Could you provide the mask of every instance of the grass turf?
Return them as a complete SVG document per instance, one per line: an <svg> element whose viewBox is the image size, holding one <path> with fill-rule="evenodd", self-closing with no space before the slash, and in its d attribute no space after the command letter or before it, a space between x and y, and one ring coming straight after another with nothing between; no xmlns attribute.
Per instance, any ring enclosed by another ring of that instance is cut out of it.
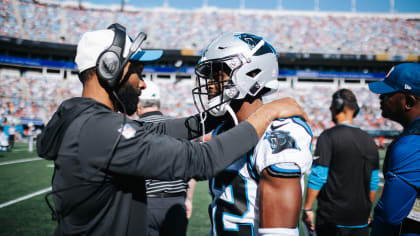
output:
<svg viewBox="0 0 420 236"><path fill-rule="evenodd" d="M55 228L55 222L51 220L51 213L44 200L45 193L2 208L0 208L0 236L13 236L24 235L37 236L52 235ZM0 189L2 189L0 196L0 204L4 203L22 196L50 187L53 168L52 169L53 161L37 160L28 162L5 165L0 165ZM207 181L197 182L193 203L193 213L188 226L188 236L195 236L208 235L210 227L210 223L208 215L208 205L210 201L207 188ZM10 152L0 152L0 164L5 162L36 157L36 152L28 152L28 147L26 143L15 143L15 149ZM384 152L380 150L381 164L384 156ZM380 194L376 195L378 200ZM381 188L377 191L380 193Z"/></svg>

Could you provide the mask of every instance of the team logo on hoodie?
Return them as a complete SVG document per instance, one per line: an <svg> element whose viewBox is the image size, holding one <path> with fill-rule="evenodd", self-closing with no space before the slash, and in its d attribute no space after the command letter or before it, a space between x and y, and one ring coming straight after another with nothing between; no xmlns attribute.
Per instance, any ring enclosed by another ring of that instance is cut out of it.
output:
<svg viewBox="0 0 420 236"><path fill-rule="evenodd" d="M122 130L121 128L117 131L120 132L125 139L130 139L134 137L136 133L136 130L129 124L125 124Z"/></svg>

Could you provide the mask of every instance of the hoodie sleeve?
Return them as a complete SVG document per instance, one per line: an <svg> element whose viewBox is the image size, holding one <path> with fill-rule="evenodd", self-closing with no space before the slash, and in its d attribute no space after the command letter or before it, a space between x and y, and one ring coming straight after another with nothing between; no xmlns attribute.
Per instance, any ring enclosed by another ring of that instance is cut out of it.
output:
<svg viewBox="0 0 420 236"><path fill-rule="evenodd" d="M177 138L165 135L168 124L139 123L130 121L121 130L121 119L106 120L101 117L94 117L87 122L81 133L80 151L83 156L89 156L92 164L100 168L109 165L108 170L116 173L163 180L188 179L193 178L200 180L207 179L222 170L256 145L258 138L255 129L247 122L243 122L236 127L220 135L205 143L191 142L185 139ZM120 140L111 157L110 154L119 135L121 135Z"/></svg>
<svg viewBox="0 0 420 236"><path fill-rule="evenodd" d="M166 125L165 126L165 134L175 137L185 138L190 140L199 137L203 135L203 126L205 127L204 130L207 133L212 130L216 128L222 121L224 117L215 117L207 114L204 122L202 124L199 114L185 118L175 119L165 121Z"/></svg>

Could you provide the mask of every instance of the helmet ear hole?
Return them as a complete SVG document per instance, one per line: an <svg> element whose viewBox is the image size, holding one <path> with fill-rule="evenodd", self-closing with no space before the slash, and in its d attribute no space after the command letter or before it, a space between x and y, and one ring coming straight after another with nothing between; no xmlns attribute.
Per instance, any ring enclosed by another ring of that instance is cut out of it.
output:
<svg viewBox="0 0 420 236"><path fill-rule="evenodd" d="M261 69L257 69L259 68L256 69L251 71L245 74L248 76L254 78L261 72Z"/></svg>
<svg viewBox="0 0 420 236"><path fill-rule="evenodd" d="M249 89L250 94L253 96L255 96L260 90L261 89L261 85L257 82L255 82L253 86Z"/></svg>

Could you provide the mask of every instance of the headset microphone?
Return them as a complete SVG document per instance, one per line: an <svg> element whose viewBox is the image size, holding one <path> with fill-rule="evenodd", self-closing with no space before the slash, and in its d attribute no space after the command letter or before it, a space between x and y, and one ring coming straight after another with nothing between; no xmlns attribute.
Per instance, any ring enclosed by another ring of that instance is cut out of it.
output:
<svg viewBox="0 0 420 236"><path fill-rule="evenodd" d="M140 32L135 39L129 49L129 51L128 55L124 60L120 69L122 70L124 68L128 61L131 57L140 47L143 42L147 39L147 35L143 32Z"/></svg>
<svg viewBox="0 0 420 236"><path fill-rule="evenodd" d="M129 52L126 58L124 59L118 72L117 75L121 75L123 70L124 70L125 66L128 62L133 54L139 49L142 44L147 38L147 34L143 32L140 32L136 37L129 49ZM120 85L124 84L125 82L128 78L124 78L120 83Z"/></svg>

